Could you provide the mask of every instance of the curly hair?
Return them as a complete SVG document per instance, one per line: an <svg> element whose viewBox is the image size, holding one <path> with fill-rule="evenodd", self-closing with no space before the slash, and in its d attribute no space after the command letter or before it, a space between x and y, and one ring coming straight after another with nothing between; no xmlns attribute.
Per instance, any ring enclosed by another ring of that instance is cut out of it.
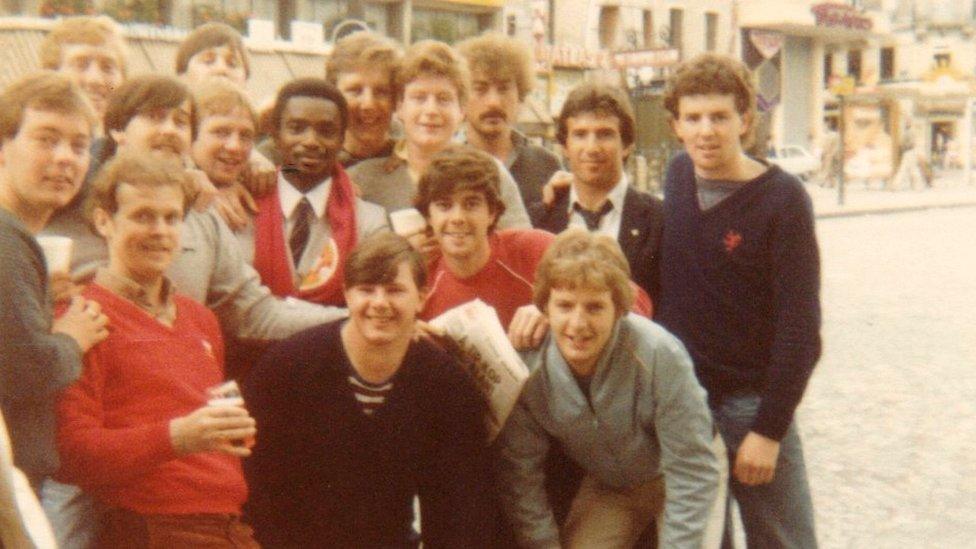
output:
<svg viewBox="0 0 976 549"><path fill-rule="evenodd" d="M433 40L422 40L410 46L395 74L394 80L395 94L397 101L402 100L405 88L412 81L422 76L431 75L444 77L450 80L456 87L459 101L462 106L466 102L470 87L470 71L466 60L452 47L442 42Z"/></svg>
<svg viewBox="0 0 976 549"><path fill-rule="evenodd" d="M535 81L532 52L526 43L499 33L490 32L463 41L456 45L458 50L468 61L471 71L490 80L513 80L518 90L519 101L523 100L532 91Z"/></svg>
<svg viewBox="0 0 976 549"><path fill-rule="evenodd" d="M752 77L746 66L740 61L728 56L711 53L705 53L679 65L667 82L663 98L663 105L673 119L679 118L679 103L681 97L691 95L733 95L737 112L741 115L754 116L756 108L756 92Z"/></svg>

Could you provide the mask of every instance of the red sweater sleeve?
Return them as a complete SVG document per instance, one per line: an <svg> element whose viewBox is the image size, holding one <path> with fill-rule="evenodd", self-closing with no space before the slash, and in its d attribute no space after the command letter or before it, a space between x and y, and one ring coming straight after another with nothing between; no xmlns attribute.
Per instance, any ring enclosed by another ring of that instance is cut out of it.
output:
<svg viewBox="0 0 976 549"><path fill-rule="evenodd" d="M144 474L156 466L177 457L171 443L168 420L122 428L105 428L102 400L105 381L105 369L97 346L86 355L82 376L78 381L63 392L58 404L58 427L57 440L62 465L57 477L61 480L87 488L108 484L117 484Z"/></svg>

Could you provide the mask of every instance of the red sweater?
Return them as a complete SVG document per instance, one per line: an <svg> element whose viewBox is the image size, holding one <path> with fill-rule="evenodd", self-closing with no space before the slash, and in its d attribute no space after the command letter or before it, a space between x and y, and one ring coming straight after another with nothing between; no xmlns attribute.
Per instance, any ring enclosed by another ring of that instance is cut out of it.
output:
<svg viewBox="0 0 976 549"><path fill-rule="evenodd" d="M177 316L172 328L158 322L135 304L94 283L85 289L84 296L98 302L109 319L110 336L87 353L81 378L63 393L58 406L58 443L62 464L58 478L78 485L105 504L147 514L239 513L247 493L239 458L214 452L177 456L170 442L169 422L206 404L206 389L223 381L224 346L216 319L208 309L184 296L176 295Z"/></svg>
<svg viewBox="0 0 976 549"><path fill-rule="evenodd" d="M443 257L439 256L430 268L430 292L421 318L426 320L433 318L454 307L475 299L480 299L495 308L503 327L507 328L518 308L532 303L532 293L536 268L543 254L555 237L546 231L530 229L513 229L500 231L490 236L491 255L488 264L474 275L463 279L456 277L448 268Z"/></svg>
<svg viewBox="0 0 976 549"><path fill-rule="evenodd" d="M462 279L455 276L446 265L443 256L439 256L429 268L430 292L420 319L429 320L452 308L477 298L495 308L503 327L506 331L518 308L532 303L533 287L537 267L544 253L556 236L548 232L534 229L512 229L500 231L490 236L491 255L488 264L477 273L467 278ZM651 318L653 308L646 291L631 282L635 295L632 312Z"/></svg>

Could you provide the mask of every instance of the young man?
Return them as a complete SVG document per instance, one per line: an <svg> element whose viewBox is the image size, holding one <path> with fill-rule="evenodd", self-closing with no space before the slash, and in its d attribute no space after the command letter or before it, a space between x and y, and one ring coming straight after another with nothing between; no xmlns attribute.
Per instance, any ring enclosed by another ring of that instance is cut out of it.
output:
<svg viewBox="0 0 976 549"><path fill-rule="evenodd" d="M694 377L690 358L678 340L648 319L626 314L633 298L627 263L614 239L573 228L557 237L540 264L534 290L534 303L548 318L551 332L540 348L524 355L531 374L498 440L500 455L499 472L501 501L522 547L632 547L652 519L657 515L661 547L702 547L706 523L718 483L718 471L711 447L712 429L704 392ZM544 488L546 479L544 464L550 449L558 446L587 473L562 525L558 525Z"/></svg>
<svg viewBox="0 0 976 549"><path fill-rule="evenodd" d="M531 51L526 43L497 33L488 33L464 41L457 45L458 50L466 59L471 69L472 91L464 107L467 122L466 135L468 143L492 155L504 164L518 185L524 203L529 206L542 200L542 188L561 167L558 157L546 149L531 143L515 127L520 107L533 87L535 76Z"/></svg>
<svg viewBox="0 0 976 549"><path fill-rule="evenodd" d="M573 178L567 193L563 191L551 205L536 203L529 208L534 227L558 233L570 226L577 226L612 237L618 241L630 266L634 281L648 293L655 305L659 297L659 245L663 219L660 200L630 186L622 164L633 149L635 134L635 119L628 98L618 88L584 84L573 89L567 97L557 121L557 139L563 147Z"/></svg>
<svg viewBox="0 0 976 549"><path fill-rule="evenodd" d="M192 84L201 83L212 77L221 77L239 86L243 86L249 76L249 57L240 34L237 30L223 23L213 22L198 26L183 39L177 51L175 64L176 74Z"/></svg>
<svg viewBox="0 0 976 549"><path fill-rule="evenodd" d="M392 154L395 141L390 137L391 115L394 104L394 76L402 56L399 45L387 38L372 32L363 31L354 33L337 41L325 64L325 77L328 82L339 89L346 100L349 113L349 122L339 160L345 168L349 168L361 161L372 158L387 157Z"/></svg>
<svg viewBox="0 0 976 549"><path fill-rule="evenodd" d="M25 473L35 490L39 490L41 480L59 467L55 444L55 396L81 374L81 355L108 335L105 318L98 304L76 296L61 318L52 322L48 265L34 236L45 224L55 209L69 203L78 191L89 165L89 145L96 118L81 91L64 76L48 73L26 77L10 85L0 95L0 262L3 266L0 287L0 406L9 429L15 465Z"/></svg>
<svg viewBox="0 0 976 549"><path fill-rule="evenodd" d="M554 237L551 233L532 229L512 229L495 231L496 223L505 207L499 196L499 179L494 160L488 154L470 146L453 145L436 154L420 179L415 205L424 216L440 249L430 269L430 291L421 318L430 319L458 305L478 298L495 308L503 327L534 331L542 317L532 304L532 285L537 265ZM517 345L518 333L509 334ZM529 310L517 312L526 306Z"/></svg>
<svg viewBox="0 0 976 549"><path fill-rule="evenodd" d="M662 241L662 304L659 321L683 341L694 359L697 376L709 395L709 404L728 451L731 493L739 504L749 547L816 547L812 507L801 447L793 417L820 352L819 255L810 200L799 180L775 166L766 165L743 154L743 145L755 116L755 92L746 68L738 61L718 55L703 55L682 65L668 83L664 104L672 116L672 128L687 150L670 164L665 187L665 229Z"/></svg>
<svg viewBox="0 0 976 549"><path fill-rule="evenodd" d="M258 200L258 212L249 226L237 233L244 255L261 275L262 280L275 295L296 297L321 304L343 305L342 273L345 260L360 239L387 226L385 210L356 197L348 176L337 159L348 124L346 105L342 93L321 79L305 78L291 81L280 89L269 119L269 130L284 160L276 190Z"/></svg>
<svg viewBox="0 0 976 549"><path fill-rule="evenodd" d="M365 240L350 254L344 274L344 287L351 318L310 329L271 349L244 384L244 396L261 432L245 470L252 494L246 508L260 542L267 547L416 547L418 541L411 527L413 498L419 496L424 547L485 547L490 543L494 525L482 398L455 360L425 339L414 340L414 320L424 302L426 275L422 258L403 237L384 231Z"/></svg>
<svg viewBox="0 0 976 549"><path fill-rule="evenodd" d="M81 16L61 19L51 29L39 45L39 55L42 68L59 72L67 76L81 88L90 101L97 114L99 130L111 93L125 80L126 72L127 48L121 29L112 19L106 16L93 17Z"/></svg>
<svg viewBox="0 0 976 549"><path fill-rule="evenodd" d="M461 107L467 99L470 81L467 63L448 45L441 42L426 40L412 44L407 51L395 78L396 115L403 124L405 139L396 145L393 154L386 158L376 158L359 163L350 170L350 176L359 187L365 200L379 204L390 212L411 207L418 180L433 156L449 145L463 118ZM517 186L501 163L496 163L501 179L501 198L506 207L498 222L500 228L529 228L529 220Z"/></svg>
<svg viewBox="0 0 976 549"><path fill-rule="evenodd" d="M242 406L208 406L208 389L223 382L223 342L215 316L202 305L176 293L164 273L179 250L181 224L193 194L181 163L123 151L100 170L88 201L94 226L107 242L110 260L83 294L101 305L113 328L109 337L85 355L85 370L79 381L63 393L58 404L58 446L64 457L59 477L79 486L107 508L102 516L98 547L257 547L248 528L238 520L247 491L239 458L249 455L248 447L234 443L255 436L254 421Z"/></svg>

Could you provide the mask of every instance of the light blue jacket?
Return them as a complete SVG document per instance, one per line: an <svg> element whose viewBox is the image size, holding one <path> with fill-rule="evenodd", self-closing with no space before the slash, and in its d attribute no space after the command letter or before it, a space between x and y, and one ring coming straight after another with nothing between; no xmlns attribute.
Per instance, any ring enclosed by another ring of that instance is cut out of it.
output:
<svg viewBox="0 0 976 549"><path fill-rule="evenodd" d="M551 335L535 350L523 356L531 372L517 403L498 439L501 458L499 475L502 504L516 531L519 542L530 547L559 547L559 532L544 489L544 463L551 437L561 442L568 456L585 469L588 474L611 488L626 489L645 483L663 473L667 486L661 547L700 547L709 512L716 496L719 474L716 459L711 449L713 428L704 393L693 372L692 362L683 345L675 337L651 321L633 314L620 318L596 366L590 386L590 401L585 397Z"/></svg>

